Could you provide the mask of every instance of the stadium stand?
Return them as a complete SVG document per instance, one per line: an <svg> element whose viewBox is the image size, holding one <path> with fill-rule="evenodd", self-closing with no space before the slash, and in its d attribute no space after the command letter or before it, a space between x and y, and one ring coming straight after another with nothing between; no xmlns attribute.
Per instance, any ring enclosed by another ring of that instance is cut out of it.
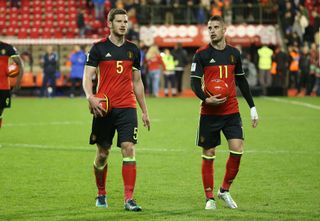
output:
<svg viewBox="0 0 320 221"><path fill-rule="evenodd" d="M77 8L86 8L86 1L81 0L77 1L69 1L59 0L55 1L49 0L21 0L21 4L20 8L10 6L10 1L0 1L0 35L7 37L17 37L21 39L32 38L74 38L78 37L78 30L76 21L77 13ZM88 33L86 37L90 38L94 35L102 35L108 33L107 29L103 28L101 23L95 20L93 10L85 10L85 23L92 28L93 31Z"/></svg>
<svg viewBox="0 0 320 221"><path fill-rule="evenodd" d="M289 0L282 1L270 0L257 0L251 1L229 0L202 1L198 0L174 0L170 1L154 0L105 0L105 15L112 7L123 7L128 11L130 27L132 27L128 34L129 40L139 41L139 28L143 25L162 25L166 24L181 25L201 25L205 24L209 16L216 14L222 14L229 25L257 25L270 24L281 29L281 36L277 36L280 40L280 45L274 45L272 49L281 46L288 57L289 55L287 48L293 45L299 50L304 46L311 48L313 43L319 44L319 37L320 15L320 0L312 0L297 1ZM68 77L70 69L68 62L74 44L80 44L85 48L95 40L109 34L109 30L106 26L105 21L96 20L93 6L91 0L21 0L19 5L12 5L10 0L1 0L0 5L0 36L3 41L10 40L16 46L20 52L29 52L33 58L31 68L24 77L22 86L26 88L39 87L42 81L42 71L40 60L45 51L46 45L54 45L54 51L58 53L61 74L57 82L58 87L68 86ZM250 54L251 60L257 68L258 62L256 52L259 46L242 47L243 52ZM84 22L86 26L85 36L80 36L77 21L80 8L84 13ZM299 13L306 17L308 26L300 29L299 23L294 22ZM320 84L320 74L314 76L312 85ZM191 55L195 48L186 48ZM293 30L298 30L299 35L295 34ZM320 73L320 68L318 68L316 73ZM317 55L313 60L318 60Z"/></svg>

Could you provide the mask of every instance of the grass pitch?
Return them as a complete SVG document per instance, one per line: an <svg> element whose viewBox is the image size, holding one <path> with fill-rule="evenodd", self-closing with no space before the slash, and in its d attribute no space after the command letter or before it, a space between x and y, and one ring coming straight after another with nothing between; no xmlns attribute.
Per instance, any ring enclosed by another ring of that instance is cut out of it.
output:
<svg viewBox="0 0 320 221"><path fill-rule="evenodd" d="M11 109L5 110L3 127L0 132L0 220L149 220L170 220L174 221L217 220L319 220L320 207L320 166L319 162L320 98L255 98L260 120L258 128L251 129L249 109L243 98L239 98L240 107L245 133L245 151L239 174L230 190L239 207L235 210L227 209L221 201L217 202L218 209L214 211L204 211L205 202L201 179L201 150L195 144L195 136L198 123L199 101L195 98L153 98L147 99L152 124L150 133L142 126L139 113L139 143L137 147L137 157L138 171L135 198L143 208L143 213L124 212L123 207L123 187L121 173L122 159L118 148L113 146L109 161L109 168L107 186L109 209L95 209L95 197L96 191L92 166L96 147L88 145L91 122L86 100L62 98L48 99L26 98L14 98ZM215 188L219 187L223 177L226 159L228 155L225 139L218 149L215 164Z"/></svg>

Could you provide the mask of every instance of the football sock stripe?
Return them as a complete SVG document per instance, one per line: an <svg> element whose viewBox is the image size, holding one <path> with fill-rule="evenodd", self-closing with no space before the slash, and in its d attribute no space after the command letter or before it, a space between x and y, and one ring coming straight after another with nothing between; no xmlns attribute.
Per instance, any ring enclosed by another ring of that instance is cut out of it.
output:
<svg viewBox="0 0 320 221"><path fill-rule="evenodd" d="M233 154L237 155L241 155L245 152L244 151L238 152L239 151L234 151L230 150L230 153Z"/></svg>
<svg viewBox="0 0 320 221"><path fill-rule="evenodd" d="M202 155L200 156L204 159L210 160L214 160L216 157L217 156L212 156Z"/></svg>

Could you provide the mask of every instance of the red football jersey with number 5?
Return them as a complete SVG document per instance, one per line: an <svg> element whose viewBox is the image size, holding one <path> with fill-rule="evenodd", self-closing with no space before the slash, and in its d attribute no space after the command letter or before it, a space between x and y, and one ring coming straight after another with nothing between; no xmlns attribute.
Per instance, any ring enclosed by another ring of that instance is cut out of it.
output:
<svg viewBox="0 0 320 221"><path fill-rule="evenodd" d="M127 41L122 45L120 47L115 45L107 38L94 44L88 55L86 65L90 66L97 67L97 76L98 80L97 89L97 93L105 94L109 98L112 108L136 108L136 101L133 89L133 70L140 70L140 51L134 43Z"/></svg>

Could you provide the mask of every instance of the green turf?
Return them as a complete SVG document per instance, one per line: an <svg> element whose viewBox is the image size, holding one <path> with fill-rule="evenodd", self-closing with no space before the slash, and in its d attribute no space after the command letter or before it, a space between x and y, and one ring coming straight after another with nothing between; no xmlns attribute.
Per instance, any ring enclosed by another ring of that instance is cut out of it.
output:
<svg viewBox="0 0 320 221"><path fill-rule="evenodd" d="M147 100L152 124L150 133L143 128L139 127L139 142L137 150L138 173L135 198L145 211L138 213L124 212L122 199L123 191L121 172L121 156L118 148L114 147L109 162L108 187L109 209L98 209L94 207L96 190L92 170L92 164L96 148L87 144L91 125L86 99L69 99L65 98L49 99L14 98L11 109L4 111L4 125L0 132L0 220L164 220L180 221L209 220L319 220L320 210L319 172L320 168L319 158L320 98L283 98L273 99L259 98L255 99L260 118L259 126L255 130L250 127L249 109L243 99L239 99L246 139L245 148L246 152L243 158L240 173L233 185L231 192L239 207L236 211L228 209L218 200L216 211L204 211L205 200L201 182L200 166L201 161L199 148L195 146L195 135L198 122L199 102L196 98L155 98ZM216 179L216 188L220 184L223 177L226 158L228 154L225 140L218 150L215 163Z"/></svg>

